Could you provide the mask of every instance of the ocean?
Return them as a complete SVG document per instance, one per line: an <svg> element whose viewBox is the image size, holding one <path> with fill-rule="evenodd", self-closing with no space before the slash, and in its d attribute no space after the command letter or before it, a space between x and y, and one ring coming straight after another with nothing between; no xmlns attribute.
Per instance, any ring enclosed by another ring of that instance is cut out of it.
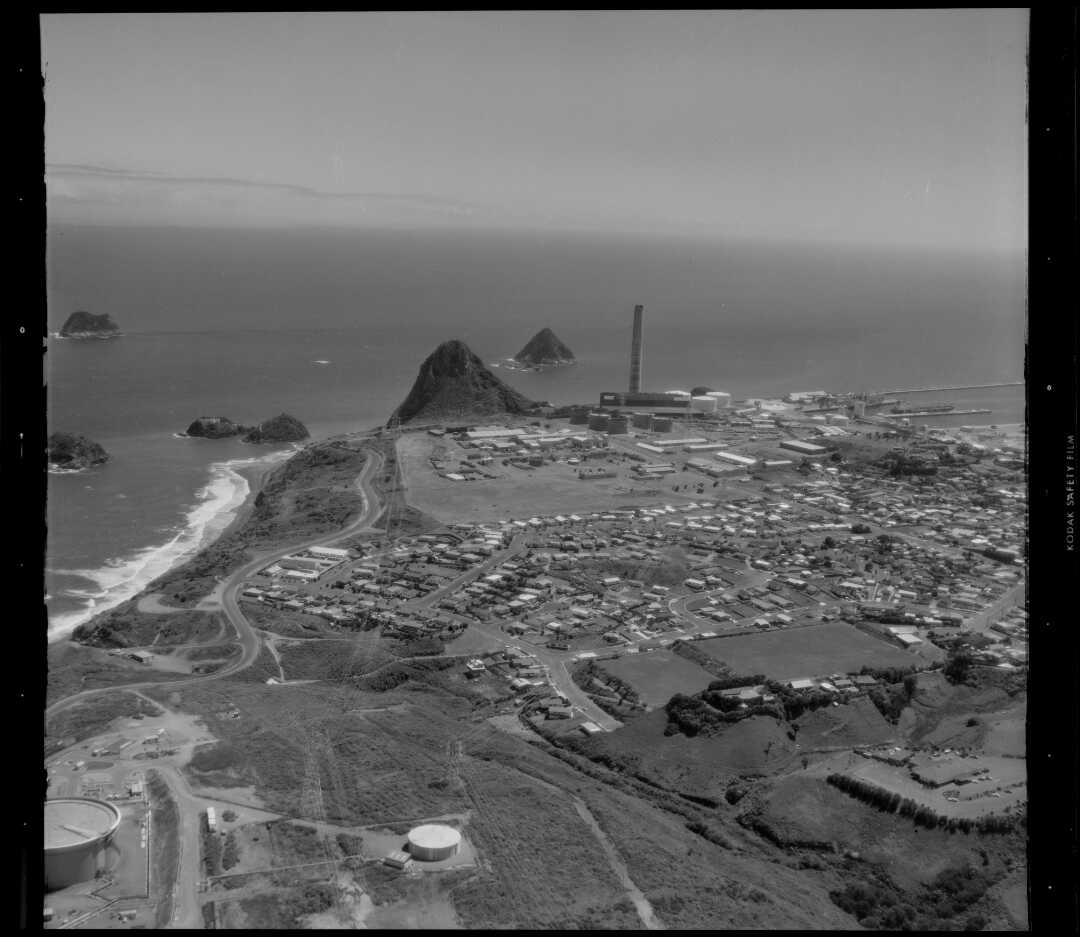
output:
<svg viewBox="0 0 1080 937"><path fill-rule="evenodd" d="M549 325L577 356L577 365L543 372L495 371L527 396L557 404L584 401L626 385L632 306L645 303L644 387L656 390L709 386L740 398L816 389L847 391L1022 381L1026 283L1023 258L555 233L387 232L312 229L256 230L50 227L48 239L48 323L54 333L75 308L110 314L126 335L103 343L49 340L46 357L49 431L79 432L101 443L112 456L106 465L78 473L49 475L46 577L51 639L136 594L155 577L192 554L227 525L249 492L249 468L287 456L290 448L177 437L199 415L253 423L285 411L301 419L316 438L381 424L408 392L422 359L441 341L459 337L490 364L514 355L539 328ZM964 409L989 407L989 415L917 419L935 426L1023 422L1024 395L1022 387L905 396L906 403L949 401Z"/></svg>

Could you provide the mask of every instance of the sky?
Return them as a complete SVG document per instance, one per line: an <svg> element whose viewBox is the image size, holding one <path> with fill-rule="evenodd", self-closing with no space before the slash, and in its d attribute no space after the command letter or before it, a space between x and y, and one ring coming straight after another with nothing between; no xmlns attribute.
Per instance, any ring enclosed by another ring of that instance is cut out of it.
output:
<svg viewBox="0 0 1080 937"><path fill-rule="evenodd" d="M41 17L49 218L56 222L220 226L355 225L371 227L567 229L1022 253L1027 241L1026 10L771 12L61 14Z"/></svg>

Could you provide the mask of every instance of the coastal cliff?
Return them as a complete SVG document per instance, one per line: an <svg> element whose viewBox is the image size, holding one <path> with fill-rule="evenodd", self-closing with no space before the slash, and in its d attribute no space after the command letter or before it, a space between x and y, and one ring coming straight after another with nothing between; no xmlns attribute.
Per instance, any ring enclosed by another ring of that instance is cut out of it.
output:
<svg viewBox="0 0 1080 937"><path fill-rule="evenodd" d="M81 435L57 432L50 435L47 444L47 457L50 467L69 470L76 470L104 463L109 459L109 455L99 444Z"/></svg>
<svg viewBox="0 0 1080 937"><path fill-rule="evenodd" d="M423 362L409 394L391 417L389 423L422 420L436 421L502 414L523 414L538 405L497 378L461 340L452 340L443 343Z"/></svg>
<svg viewBox="0 0 1080 937"><path fill-rule="evenodd" d="M535 367L550 365L561 365L575 362L574 354L568 346L561 342L551 329L545 327L535 335L514 358L518 363Z"/></svg>
<svg viewBox="0 0 1080 937"><path fill-rule="evenodd" d="M117 337L123 334L107 313L99 314L93 314L84 310L79 310L70 315L59 332L60 336L66 338L91 338L96 339Z"/></svg>

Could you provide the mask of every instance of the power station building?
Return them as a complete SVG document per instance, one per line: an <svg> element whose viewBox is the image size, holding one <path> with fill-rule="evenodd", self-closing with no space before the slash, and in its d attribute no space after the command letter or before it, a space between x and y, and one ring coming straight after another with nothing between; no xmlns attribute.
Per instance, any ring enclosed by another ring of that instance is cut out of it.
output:
<svg viewBox="0 0 1080 937"><path fill-rule="evenodd" d="M730 405L730 395L725 392L711 392L695 398L687 391L648 392L641 389L643 365L643 305L634 306L633 331L630 361L629 386L627 392L606 392L601 394L599 404L602 409L626 408L645 412L650 415L679 416L687 417L702 413L713 413ZM639 428L644 428L636 417L633 424Z"/></svg>
<svg viewBox="0 0 1080 937"><path fill-rule="evenodd" d="M607 408L627 408L637 410L645 410L652 414L687 416L693 412L691 406L692 398L678 393L658 392L605 392L600 394L600 406Z"/></svg>
<svg viewBox="0 0 1080 937"><path fill-rule="evenodd" d="M121 817L119 810L111 803L85 798L64 798L44 801L44 853L46 890L53 891L81 882L93 879L98 870L104 866L106 849L120 823Z"/></svg>

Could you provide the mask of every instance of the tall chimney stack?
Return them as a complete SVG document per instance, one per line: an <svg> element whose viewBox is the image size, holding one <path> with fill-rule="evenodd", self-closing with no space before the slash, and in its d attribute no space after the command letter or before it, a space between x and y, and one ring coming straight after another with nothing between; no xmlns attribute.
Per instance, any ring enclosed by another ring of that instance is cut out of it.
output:
<svg viewBox="0 0 1080 937"><path fill-rule="evenodd" d="M643 306L639 304L634 306L634 314L633 333L630 366L629 393L639 393L641 388L642 352Z"/></svg>

